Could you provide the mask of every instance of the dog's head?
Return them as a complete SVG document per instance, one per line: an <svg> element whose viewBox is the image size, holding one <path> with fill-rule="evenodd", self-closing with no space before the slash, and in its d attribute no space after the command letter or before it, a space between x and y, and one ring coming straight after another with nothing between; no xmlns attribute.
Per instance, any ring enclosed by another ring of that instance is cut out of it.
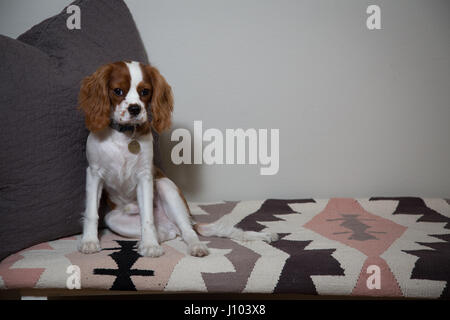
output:
<svg viewBox="0 0 450 320"><path fill-rule="evenodd" d="M170 127L173 107L173 98L171 88L163 77L155 67L135 62L124 62L120 61L102 66L82 81L79 97L79 107L85 114L86 127L93 132L99 131L105 128L110 124L111 120L121 125L135 125L146 131L152 127L159 133Z"/></svg>

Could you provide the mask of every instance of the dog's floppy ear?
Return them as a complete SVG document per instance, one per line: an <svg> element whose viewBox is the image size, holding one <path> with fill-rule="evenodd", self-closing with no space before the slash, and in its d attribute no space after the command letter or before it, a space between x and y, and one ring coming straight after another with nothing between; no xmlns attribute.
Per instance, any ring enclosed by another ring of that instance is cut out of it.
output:
<svg viewBox="0 0 450 320"><path fill-rule="evenodd" d="M109 96L109 89L108 85L110 74L112 70L112 64L108 64L103 66L102 66L91 75L82 80L80 92L78 97L79 107L85 114L85 121L87 129L93 132L101 130L107 127L110 122L110 108L111 108Z"/></svg>
<svg viewBox="0 0 450 320"><path fill-rule="evenodd" d="M144 71L150 79L152 86L152 96L150 102L151 109L152 115L152 126L156 132L160 133L165 130L171 126L171 117L173 109L174 101L171 88L165 79L154 66L144 65Z"/></svg>

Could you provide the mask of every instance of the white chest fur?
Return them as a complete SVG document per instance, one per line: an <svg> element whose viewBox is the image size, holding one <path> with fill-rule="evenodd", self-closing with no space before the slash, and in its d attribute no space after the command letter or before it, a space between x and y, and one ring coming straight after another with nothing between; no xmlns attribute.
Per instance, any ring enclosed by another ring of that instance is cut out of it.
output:
<svg viewBox="0 0 450 320"><path fill-rule="evenodd" d="M131 141L131 134L121 133L112 129L108 129L98 133L92 133L88 136L86 151L88 161L91 169L98 173L104 183L104 187L107 191L112 201L116 203L134 201L136 197L136 189L139 178L146 176L151 177L152 173L153 153L153 138L151 133L136 138L140 145L141 149L138 154L131 153L128 149L128 145Z"/></svg>

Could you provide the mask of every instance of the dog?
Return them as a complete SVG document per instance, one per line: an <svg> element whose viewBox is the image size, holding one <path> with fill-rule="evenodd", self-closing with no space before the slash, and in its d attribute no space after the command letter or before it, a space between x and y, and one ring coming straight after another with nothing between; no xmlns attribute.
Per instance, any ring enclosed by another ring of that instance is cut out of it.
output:
<svg viewBox="0 0 450 320"><path fill-rule="evenodd" d="M209 224L196 224L192 218L188 204L179 188L158 168L153 165L153 130L159 134L170 127L174 101L171 87L157 69L153 66L134 61L119 61L101 66L91 75L82 80L79 96L79 108L84 113L86 127L90 132L87 139L86 150L88 165L86 172L86 206L83 216L83 232L78 249L85 254L101 251L98 235L98 210L102 194L104 190L111 211L107 213L104 219L106 226L114 232L125 237L140 238L136 251L142 256L157 257L165 254L161 243L179 236L187 243L189 255L200 257L210 254L207 246L199 240L198 235L225 237L240 240L263 240L269 242L278 239L276 234L261 232L244 231L221 219Z"/></svg>

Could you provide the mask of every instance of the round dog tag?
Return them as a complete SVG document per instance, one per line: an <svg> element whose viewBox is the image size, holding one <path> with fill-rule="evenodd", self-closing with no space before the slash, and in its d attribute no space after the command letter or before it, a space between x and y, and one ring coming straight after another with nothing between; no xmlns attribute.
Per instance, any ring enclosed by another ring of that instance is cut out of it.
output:
<svg viewBox="0 0 450 320"><path fill-rule="evenodd" d="M130 152L134 154L138 154L140 151L140 145L138 141L137 140L133 140L128 144L128 148L129 152Z"/></svg>

